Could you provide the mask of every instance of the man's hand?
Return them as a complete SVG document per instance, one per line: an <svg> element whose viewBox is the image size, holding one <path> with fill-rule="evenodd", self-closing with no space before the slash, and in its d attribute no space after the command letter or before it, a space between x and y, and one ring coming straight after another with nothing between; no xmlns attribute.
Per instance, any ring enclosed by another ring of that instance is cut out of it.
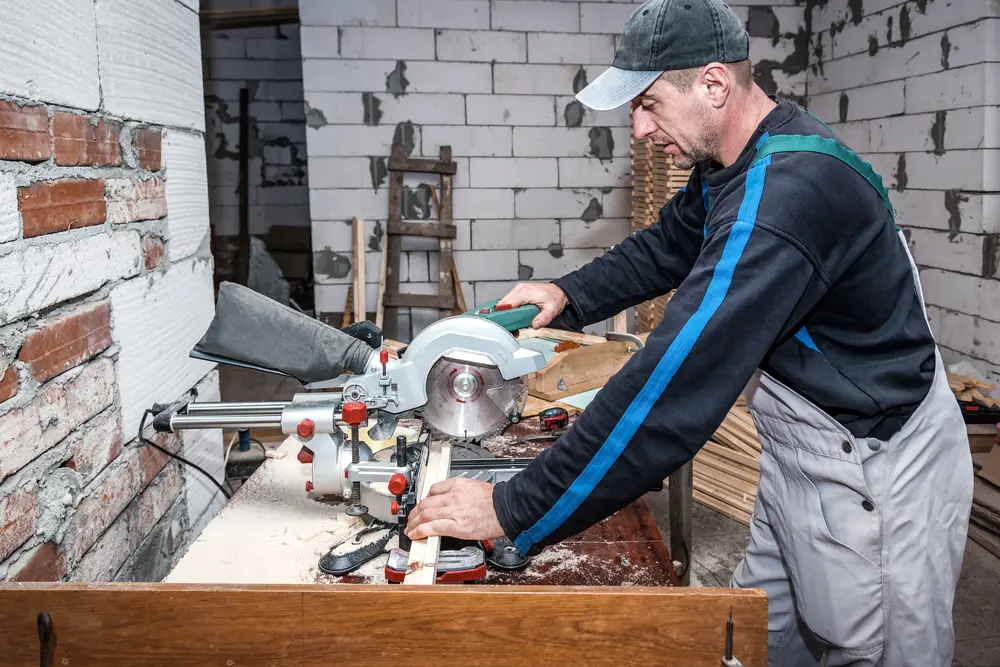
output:
<svg viewBox="0 0 1000 667"><path fill-rule="evenodd" d="M481 540L501 537L505 534L494 511L492 496L493 484L462 478L454 478L433 485L428 492L428 496L416 506L410 515L405 533L411 539L418 540L433 536L444 536L470 540Z"/></svg>
<svg viewBox="0 0 1000 667"><path fill-rule="evenodd" d="M551 283L519 283L515 288L499 301L500 304L508 304L515 308L527 304L539 306L540 312L532 321L532 328L538 329L547 325L562 312L568 302L568 298L561 288Z"/></svg>

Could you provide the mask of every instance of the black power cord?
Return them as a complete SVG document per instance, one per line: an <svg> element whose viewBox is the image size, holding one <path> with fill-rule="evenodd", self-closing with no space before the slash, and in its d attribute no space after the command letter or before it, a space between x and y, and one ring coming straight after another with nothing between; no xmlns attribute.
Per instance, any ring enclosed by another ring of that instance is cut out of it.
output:
<svg viewBox="0 0 1000 667"><path fill-rule="evenodd" d="M231 494L209 473L196 464L160 446L143 436L146 420L149 415L154 414L152 410L148 409L144 412L139 429L139 440L143 443L156 449L172 458L181 462L187 465L201 473L213 483L226 498L227 500L231 498Z"/></svg>

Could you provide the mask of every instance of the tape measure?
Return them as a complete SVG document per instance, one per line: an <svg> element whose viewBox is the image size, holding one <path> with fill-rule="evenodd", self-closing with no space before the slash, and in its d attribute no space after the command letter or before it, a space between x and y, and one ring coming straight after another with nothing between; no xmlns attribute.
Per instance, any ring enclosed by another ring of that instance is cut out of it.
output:
<svg viewBox="0 0 1000 667"><path fill-rule="evenodd" d="M552 407L544 410L539 413L539 418L542 430L548 431L568 426L569 415L566 409L556 407Z"/></svg>

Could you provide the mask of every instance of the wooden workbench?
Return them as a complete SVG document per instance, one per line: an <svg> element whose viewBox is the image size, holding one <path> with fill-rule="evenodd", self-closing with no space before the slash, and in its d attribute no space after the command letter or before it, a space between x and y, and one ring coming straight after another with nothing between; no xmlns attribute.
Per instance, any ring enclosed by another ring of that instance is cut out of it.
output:
<svg viewBox="0 0 1000 667"><path fill-rule="evenodd" d="M388 557L384 554L343 578L327 575L318 569L319 558L341 542L346 550L354 547L343 542L360 528L344 515L344 502L311 500L304 491L305 467L294 459L300 445L292 438L278 448L284 458L268 460L251 476L173 568L164 581L171 583L249 584L262 583L385 584L383 567ZM511 585L675 586L679 584L668 551L645 502L641 499L587 530L541 552L524 570L510 571L490 570L484 583ZM499 457L532 457L548 446L552 441L523 441L524 437L540 434L537 420L529 420L481 443L484 448ZM388 546L395 546L395 537Z"/></svg>

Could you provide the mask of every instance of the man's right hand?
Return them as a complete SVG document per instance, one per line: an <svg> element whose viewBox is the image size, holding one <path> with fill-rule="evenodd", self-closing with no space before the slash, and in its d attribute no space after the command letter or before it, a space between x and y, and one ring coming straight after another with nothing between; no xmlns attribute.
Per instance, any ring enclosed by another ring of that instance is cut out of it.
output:
<svg viewBox="0 0 1000 667"><path fill-rule="evenodd" d="M540 312L532 321L532 328L536 329L546 326L557 316L561 313L568 303L568 298L561 288L551 283L520 283L497 303L508 304L515 308L527 304L533 304L540 308Z"/></svg>

